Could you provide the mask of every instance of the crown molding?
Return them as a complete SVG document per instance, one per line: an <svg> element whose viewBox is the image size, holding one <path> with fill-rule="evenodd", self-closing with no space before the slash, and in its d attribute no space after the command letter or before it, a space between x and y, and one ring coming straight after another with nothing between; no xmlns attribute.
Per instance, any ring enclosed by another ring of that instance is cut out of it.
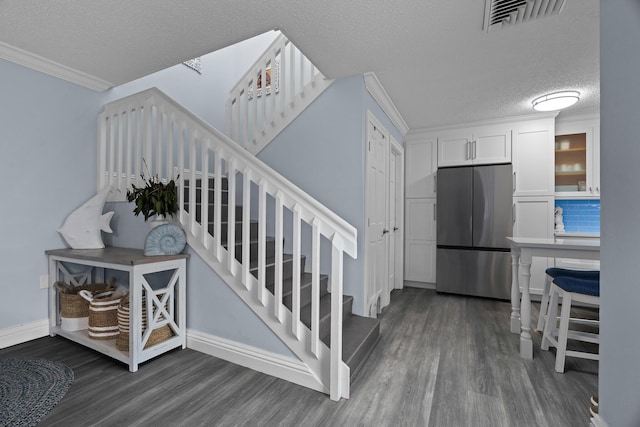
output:
<svg viewBox="0 0 640 427"><path fill-rule="evenodd" d="M366 88L382 109L396 128L399 130L403 137L407 134L409 128L379 80L374 72L364 73L364 80Z"/></svg>
<svg viewBox="0 0 640 427"><path fill-rule="evenodd" d="M2 42L0 42L0 58L52 76L99 92L106 90L114 85L110 82L103 80L80 71L66 66Z"/></svg>
<svg viewBox="0 0 640 427"><path fill-rule="evenodd" d="M539 113L516 116L512 116L471 122L467 122L434 127L418 128L412 129L408 136L422 136L440 132L465 128L476 127L490 125L501 125L522 122L528 122L540 120L555 119L558 113L559 112L550 112L546 113Z"/></svg>

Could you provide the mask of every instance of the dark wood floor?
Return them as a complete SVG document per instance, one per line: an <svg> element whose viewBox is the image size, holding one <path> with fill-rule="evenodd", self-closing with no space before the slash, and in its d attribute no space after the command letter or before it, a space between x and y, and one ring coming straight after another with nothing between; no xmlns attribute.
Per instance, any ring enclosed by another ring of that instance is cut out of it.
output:
<svg viewBox="0 0 640 427"><path fill-rule="evenodd" d="M125 365L59 337L48 337L0 350L1 357L45 357L60 361L73 368L75 379L66 395L41 424L48 426L390 426L587 426L589 421L589 397L597 392L597 362L567 358L565 375L554 373L554 353L539 350L540 335L534 337L534 361L524 361L519 356L519 337L509 332L510 303L505 302L440 294L427 290L407 288L392 293L392 302L382 315L381 340L352 385L350 399L334 402L323 394L190 350L176 350L143 364L137 373L129 373Z"/></svg>

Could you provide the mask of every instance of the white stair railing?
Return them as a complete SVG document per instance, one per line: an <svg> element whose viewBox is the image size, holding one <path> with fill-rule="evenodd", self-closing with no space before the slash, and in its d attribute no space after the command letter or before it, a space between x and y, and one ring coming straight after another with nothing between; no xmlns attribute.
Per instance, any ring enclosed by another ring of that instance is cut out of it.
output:
<svg viewBox="0 0 640 427"><path fill-rule="evenodd" d="M178 218L187 235L188 244L210 265L263 320L307 367L305 385L329 394L334 401L349 395L349 368L342 360L342 332L343 258L345 253L353 258L357 257L357 230L338 216L214 128L157 89L153 88L107 104L99 117L98 188L113 187L109 201L123 201L131 184L141 185L140 174L157 174L163 181L178 177L180 208ZM282 302L283 288L282 271L283 249L281 244L275 244L275 278L273 293L266 288L266 223L272 224L277 242L283 242L283 230L292 230L293 262L293 300L290 311ZM319 338L319 291L321 239L331 244L330 270L331 314L330 347L326 346ZM312 254L310 262L312 278L312 317L310 329L300 321L300 293L301 249L304 238L311 239ZM258 214L258 269L257 278L250 272L250 212ZM223 177L227 183L229 200L226 215L229 224L242 223L242 238L236 238L234 226L229 226L226 237L221 232L223 201ZM242 246L242 263L236 259L236 242ZM213 217L213 233L208 232L209 224L200 220ZM236 205L242 205L242 218L236 218ZM209 197L213 197L214 214L209 213ZM199 181L201 188L198 192L194 184Z"/></svg>
<svg viewBox="0 0 640 427"><path fill-rule="evenodd" d="M226 105L227 113L227 133L232 139L253 154L257 154L261 150L332 83L332 80L326 79L306 56L291 43L281 32L262 55L232 89Z"/></svg>

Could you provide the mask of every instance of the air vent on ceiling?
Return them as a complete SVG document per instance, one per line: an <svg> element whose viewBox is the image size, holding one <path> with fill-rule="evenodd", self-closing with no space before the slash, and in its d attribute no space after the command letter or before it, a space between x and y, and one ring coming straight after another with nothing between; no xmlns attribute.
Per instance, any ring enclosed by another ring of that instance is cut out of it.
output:
<svg viewBox="0 0 640 427"><path fill-rule="evenodd" d="M564 4L564 0L485 0L485 5L484 30L488 31L530 21L541 18L558 14L561 10Z"/></svg>

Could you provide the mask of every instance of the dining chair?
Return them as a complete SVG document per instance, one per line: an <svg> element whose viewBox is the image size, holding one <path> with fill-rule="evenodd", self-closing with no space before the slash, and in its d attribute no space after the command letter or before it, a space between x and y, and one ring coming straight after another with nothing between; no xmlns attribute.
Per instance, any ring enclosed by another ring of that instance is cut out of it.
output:
<svg viewBox="0 0 640 427"><path fill-rule="evenodd" d="M599 280L600 275L600 271L596 270L579 270L553 267L545 269L546 278L545 276L545 281L538 318L536 330L539 331L543 331L547 317L547 308L548 306L551 283L556 277L564 276L590 280Z"/></svg>
<svg viewBox="0 0 640 427"><path fill-rule="evenodd" d="M599 360L599 354L582 351L567 350L567 343L568 339L598 344L599 340L598 333L574 330L570 330L569 325L575 319L570 319L570 311L573 302L591 304L599 307L599 299L600 287L599 280L593 280L564 276L558 276L552 281L550 289L550 297L542 341L541 348L546 351L551 346L556 347L556 354L555 371L560 373L564 372L565 360L567 356L595 360ZM556 340L557 315L559 298L562 298L560 321ZM598 324L597 320L581 319L580 323L587 323Z"/></svg>

